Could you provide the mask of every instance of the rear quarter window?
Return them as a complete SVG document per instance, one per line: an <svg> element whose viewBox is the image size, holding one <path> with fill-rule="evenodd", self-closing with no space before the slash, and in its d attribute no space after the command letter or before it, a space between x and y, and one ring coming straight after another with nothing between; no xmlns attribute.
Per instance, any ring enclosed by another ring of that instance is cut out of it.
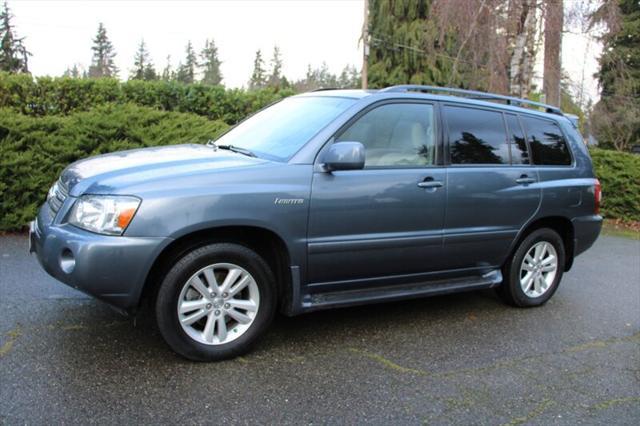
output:
<svg viewBox="0 0 640 426"><path fill-rule="evenodd" d="M532 162L537 165L547 165L556 166L571 165L572 161L567 142L563 134L558 125L551 121L532 117L520 116L526 132L531 152Z"/></svg>

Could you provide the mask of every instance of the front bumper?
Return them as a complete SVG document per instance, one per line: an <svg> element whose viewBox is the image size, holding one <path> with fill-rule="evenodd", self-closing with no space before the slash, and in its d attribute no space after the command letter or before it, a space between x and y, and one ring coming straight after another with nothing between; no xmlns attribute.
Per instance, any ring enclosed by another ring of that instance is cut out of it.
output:
<svg viewBox="0 0 640 426"><path fill-rule="evenodd" d="M162 250L171 240L166 238L113 236L101 235L85 231L65 223L55 223L47 203L41 209L36 220L30 223L29 242L29 251L35 253L39 262L46 272L58 280L72 287L99 299L121 310L132 312L138 306L146 278L156 258Z"/></svg>

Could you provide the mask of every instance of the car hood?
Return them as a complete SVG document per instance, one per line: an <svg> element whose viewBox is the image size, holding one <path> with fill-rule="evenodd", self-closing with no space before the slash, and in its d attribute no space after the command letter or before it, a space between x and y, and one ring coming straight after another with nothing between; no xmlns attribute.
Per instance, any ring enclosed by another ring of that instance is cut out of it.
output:
<svg viewBox="0 0 640 426"><path fill-rule="evenodd" d="M78 161L68 166L61 175L61 181L68 189L72 196L77 196L83 193L119 193L118 188L134 186L145 181L151 181L159 179L169 179L173 176L227 169L233 169L256 166L268 161L228 151L216 150L212 147L203 145L190 144L138 149L101 155Z"/></svg>

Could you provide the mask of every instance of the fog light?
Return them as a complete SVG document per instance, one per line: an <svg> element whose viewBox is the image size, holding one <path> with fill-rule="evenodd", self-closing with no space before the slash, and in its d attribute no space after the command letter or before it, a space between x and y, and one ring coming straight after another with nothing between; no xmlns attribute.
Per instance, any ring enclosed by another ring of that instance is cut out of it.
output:
<svg viewBox="0 0 640 426"><path fill-rule="evenodd" d="M75 259L73 254L70 249L66 248L61 252L60 258L60 267L64 273L70 274L74 270L75 266Z"/></svg>

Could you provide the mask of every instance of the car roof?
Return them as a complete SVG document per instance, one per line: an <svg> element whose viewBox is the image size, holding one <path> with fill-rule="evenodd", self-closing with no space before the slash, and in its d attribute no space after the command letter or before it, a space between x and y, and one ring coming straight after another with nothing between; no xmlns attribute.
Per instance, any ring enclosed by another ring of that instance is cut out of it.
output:
<svg viewBox="0 0 640 426"><path fill-rule="evenodd" d="M377 100L405 98L408 99L421 99L438 101L442 102L459 103L483 107L497 108L508 112L531 114L546 118L555 120L561 117L566 119L571 122L564 114L541 111L537 109L514 105L509 105L493 101L477 99L473 99L462 96L458 96L410 91L401 92L397 91L387 91L386 89L376 90L346 89L319 89L319 90L303 93L296 96L331 97L342 97L356 99L360 99L372 97ZM528 101L522 99L523 103Z"/></svg>
<svg viewBox="0 0 640 426"><path fill-rule="evenodd" d="M360 99L368 96L379 91L376 90L345 89L319 89L313 91L302 93L295 96L302 97L344 97L356 99Z"/></svg>

